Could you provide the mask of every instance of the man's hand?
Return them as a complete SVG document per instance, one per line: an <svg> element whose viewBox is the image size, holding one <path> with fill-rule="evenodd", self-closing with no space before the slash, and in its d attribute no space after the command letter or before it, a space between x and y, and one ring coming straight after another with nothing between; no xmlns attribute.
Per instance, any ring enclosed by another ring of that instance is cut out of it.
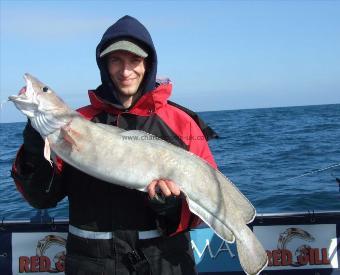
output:
<svg viewBox="0 0 340 275"><path fill-rule="evenodd" d="M147 188L150 199L154 199L156 197L157 199L157 193L159 193L164 194L162 195L166 197L175 196L179 196L180 194L180 189L177 184L170 180L164 179L157 179L159 180L154 180L149 184Z"/></svg>
<svg viewBox="0 0 340 275"><path fill-rule="evenodd" d="M176 232L181 219L181 214L182 204L181 193L180 189L178 185L172 181L167 179L158 179L152 181L147 187L148 192L149 196L149 206L157 215L158 226L159 226L165 235L169 235L172 233Z"/></svg>

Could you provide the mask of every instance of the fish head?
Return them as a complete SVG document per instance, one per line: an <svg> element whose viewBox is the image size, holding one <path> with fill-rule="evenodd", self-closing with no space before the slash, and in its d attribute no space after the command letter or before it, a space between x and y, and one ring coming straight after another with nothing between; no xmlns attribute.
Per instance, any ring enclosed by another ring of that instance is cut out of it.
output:
<svg viewBox="0 0 340 275"><path fill-rule="evenodd" d="M55 123L58 121L64 121L66 116L65 115L70 113L71 111L67 105L57 95L50 87L46 85L30 74L27 73L23 75L27 86L20 90L19 94L10 96L8 99L14 103L17 108L31 120L32 125L42 136L46 136L54 130L55 126L57 127L59 123Z"/></svg>
<svg viewBox="0 0 340 275"><path fill-rule="evenodd" d="M29 118L33 118L39 113L46 113L58 111L59 108L64 104L60 98L56 95L52 89L31 75L27 73L23 76L26 82L26 86L22 89L20 91L18 95L11 95L8 99L14 103L17 108Z"/></svg>

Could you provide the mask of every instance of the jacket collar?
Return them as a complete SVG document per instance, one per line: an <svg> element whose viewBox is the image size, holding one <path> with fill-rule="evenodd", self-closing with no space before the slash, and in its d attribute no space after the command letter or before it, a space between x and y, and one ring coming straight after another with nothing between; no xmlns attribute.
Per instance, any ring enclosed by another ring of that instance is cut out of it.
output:
<svg viewBox="0 0 340 275"><path fill-rule="evenodd" d="M161 84L153 90L145 94L137 101L133 107L127 110L120 109L113 104L101 98L96 94L94 90L89 90L88 94L89 94L90 101L93 108L101 110L113 114L128 113L143 116L149 116L167 103L167 101L171 94L172 86L171 82Z"/></svg>

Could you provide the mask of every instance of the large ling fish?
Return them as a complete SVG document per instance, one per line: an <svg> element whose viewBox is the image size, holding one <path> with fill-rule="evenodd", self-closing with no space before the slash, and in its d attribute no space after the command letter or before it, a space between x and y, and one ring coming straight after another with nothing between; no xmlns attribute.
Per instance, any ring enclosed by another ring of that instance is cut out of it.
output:
<svg viewBox="0 0 340 275"><path fill-rule="evenodd" d="M128 131L112 126L90 122L71 109L47 86L29 74L25 74L26 90L8 98L15 104L17 108L29 118L33 127L38 131L45 141L45 158L51 161L50 156L56 155L71 165L84 172L109 183L116 184L146 192L148 184L155 179L170 179L177 183L187 199L190 210L199 217L215 231L217 235L228 242L236 242L239 259L242 267L247 274L257 274L267 266L267 255L260 242L246 224L250 223L254 219L256 212L252 205L230 180L199 157L191 153L144 132L135 130Z"/></svg>

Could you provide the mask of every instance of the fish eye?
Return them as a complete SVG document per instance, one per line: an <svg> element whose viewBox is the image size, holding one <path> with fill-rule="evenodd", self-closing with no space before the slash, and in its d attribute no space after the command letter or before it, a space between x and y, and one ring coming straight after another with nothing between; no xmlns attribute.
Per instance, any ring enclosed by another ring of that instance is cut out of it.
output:
<svg viewBox="0 0 340 275"><path fill-rule="evenodd" d="M44 91L42 92L48 92L49 88L46 86L45 87L44 86L42 90Z"/></svg>

